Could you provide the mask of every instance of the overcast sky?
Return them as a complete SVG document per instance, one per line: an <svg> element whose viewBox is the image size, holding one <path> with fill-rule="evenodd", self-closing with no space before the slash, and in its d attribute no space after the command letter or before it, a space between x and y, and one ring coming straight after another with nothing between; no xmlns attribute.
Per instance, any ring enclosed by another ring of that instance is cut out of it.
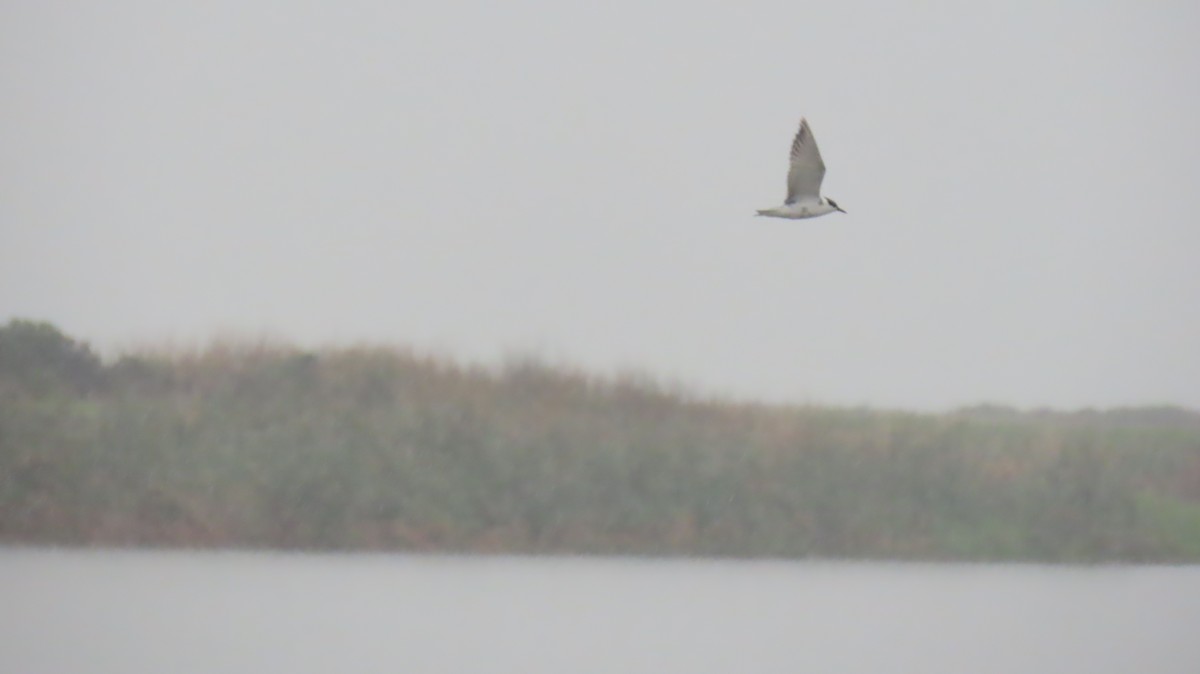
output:
<svg viewBox="0 0 1200 674"><path fill-rule="evenodd" d="M199 344L216 335L267 335L306 345L388 341L486 363L520 351L605 372L634 368L714 393L766 400L938 409L982 402L1062 407L1171 403L1200 407L1200 9L1196 3L1042 3L900 3L698 2L159 2L0 2L0 316L44 319L109 353L138 344ZM829 169L823 190L849 212L800 222L752 217L783 199L788 147L801 114L808 117Z"/></svg>

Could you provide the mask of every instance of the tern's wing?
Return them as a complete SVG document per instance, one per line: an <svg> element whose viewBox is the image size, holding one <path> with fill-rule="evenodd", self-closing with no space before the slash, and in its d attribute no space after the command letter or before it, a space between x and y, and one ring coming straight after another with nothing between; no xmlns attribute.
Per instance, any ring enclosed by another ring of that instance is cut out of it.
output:
<svg viewBox="0 0 1200 674"><path fill-rule="evenodd" d="M790 167L787 180L787 194L786 203L790 204L804 197L819 198L820 188L826 169L813 135L806 119L802 119L792 144L790 156Z"/></svg>

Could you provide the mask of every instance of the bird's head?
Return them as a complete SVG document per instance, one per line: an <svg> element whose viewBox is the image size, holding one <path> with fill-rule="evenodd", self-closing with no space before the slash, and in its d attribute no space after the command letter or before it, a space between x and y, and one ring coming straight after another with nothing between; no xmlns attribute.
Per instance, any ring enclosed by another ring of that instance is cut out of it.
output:
<svg viewBox="0 0 1200 674"><path fill-rule="evenodd" d="M839 206L835 201L826 197L822 199L826 204L838 211L843 213L847 212Z"/></svg>

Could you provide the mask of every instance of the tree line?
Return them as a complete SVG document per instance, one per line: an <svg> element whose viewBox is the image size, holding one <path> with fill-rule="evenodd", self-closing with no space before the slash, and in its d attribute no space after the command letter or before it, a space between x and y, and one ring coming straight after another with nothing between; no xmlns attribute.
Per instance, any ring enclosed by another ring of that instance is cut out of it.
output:
<svg viewBox="0 0 1200 674"><path fill-rule="evenodd" d="M187 546L303 549L898 559L1195 562L1200 560L1200 413L1172 407L1058 411L981 406L937 414L811 406L764 405L699 396L644 376L602 376L522 358L494 367L463 364L397 347L352 347L306 350L274 343L220 342L198 349L139 349L105 360L49 323L17 319L0 328L0 542L21 544Z"/></svg>

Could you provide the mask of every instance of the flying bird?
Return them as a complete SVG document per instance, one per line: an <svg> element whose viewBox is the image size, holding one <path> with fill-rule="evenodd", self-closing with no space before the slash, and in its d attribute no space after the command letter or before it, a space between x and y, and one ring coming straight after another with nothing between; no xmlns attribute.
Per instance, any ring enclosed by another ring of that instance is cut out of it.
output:
<svg viewBox="0 0 1200 674"><path fill-rule="evenodd" d="M790 166L787 179L787 196L783 205L773 208L758 210L756 215L794 219L800 219L816 217L837 211L845 213L833 199L820 196L820 188L826 169L814 137L806 119L802 118L797 132L792 143L790 155Z"/></svg>

